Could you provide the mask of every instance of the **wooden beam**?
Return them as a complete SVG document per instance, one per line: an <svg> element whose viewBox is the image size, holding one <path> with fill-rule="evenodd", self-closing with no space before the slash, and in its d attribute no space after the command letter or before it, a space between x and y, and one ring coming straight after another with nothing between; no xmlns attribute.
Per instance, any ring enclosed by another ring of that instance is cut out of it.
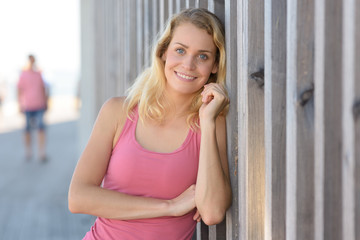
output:
<svg viewBox="0 0 360 240"><path fill-rule="evenodd" d="M237 18L237 1L225 0L225 31L227 62L227 67L226 76L227 80L226 83L230 99L230 103L229 112L227 118L227 134L228 156L230 176L233 197L231 206L226 215L226 240L239 240L239 214L238 181L239 170L238 166L238 89L237 66L237 47L238 43L237 34L237 21L232 20Z"/></svg>
<svg viewBox="0 0 360 240"><path fill-rule="evenodd" d="M285 227L286 223L286 195L286 25L287 18L286 13L286 0L265 1L265 98L265 147L266 151L265 156L266 165L265 212L265 240L286 240L286 231Z"/></svg>
<svg viewBox="0 0 360 240"><path fill-rule="evenodd" d="M314 41L314 27L313 29L314 6L312 1L294 1L288 0L287 5L288 9L287 14L287 31L288 36L287 41L287 119L286 166L287 180L286 192L287 196L286 215L286 239L313 239L314 233L314 154L314 136L313 132L314 128L314 103L313 94L314 90L313 75L313 70L314 61L313 57Z"/></svg>
<svg viewBox="0 0 360 240"><path fill-rule="evenodd" d="M239 126L239 145L238 149L239 153L239 199L240 205L239 210L240 240L255 239L264 239L265 173L264 125L264 102L263 79L261 72L264 68L264 1L240 1L237 6L238 26L238 80L238 102L239 110L238 114Z"/></svg>

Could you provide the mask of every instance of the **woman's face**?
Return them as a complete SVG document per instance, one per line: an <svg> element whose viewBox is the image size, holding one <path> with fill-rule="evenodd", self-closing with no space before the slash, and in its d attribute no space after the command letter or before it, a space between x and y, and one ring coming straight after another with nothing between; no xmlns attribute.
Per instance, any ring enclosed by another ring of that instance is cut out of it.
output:
<svg viewBox="0 0 360 240"><path fill-rule="evenodd" d="M217 64L215 64L216 51L216 47L211 36L205 30L201 29L190 23L183 23L174 30L173 37L166 51L161 58L165 61L165 67L164 71L167 82L166 85L166 90L172 92L174 91L178 93L187 94L192 94L196 92L204 86L208 80L211 73L217 73Z"/></svg>

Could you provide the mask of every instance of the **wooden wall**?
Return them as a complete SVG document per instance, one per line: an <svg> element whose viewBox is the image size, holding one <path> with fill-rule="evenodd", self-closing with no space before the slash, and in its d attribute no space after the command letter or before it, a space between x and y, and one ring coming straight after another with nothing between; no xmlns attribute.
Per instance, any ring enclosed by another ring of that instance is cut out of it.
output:
<svg viewBox="0 0 360 240"><path fill-rule="evenodd" d="M268 0L121 0L81 0L82 48L82 79L81 84L82 112L80 122L80 149L84 147L99 109L105 100L113 96L124 95L126 90L133 82L138 73L148 65L151 48L154 39L170 15L188 7L204 7L217 14L226 26L227 70L227 85L231 99L230 110L227 120L228 128L228 150L233 196L233 203L223 223L209 227L199 223L194 239L280 240L284 239L295 240L310 239L323 240L342 239L351 240L360 239L360 30L360 0Z"/></svg>

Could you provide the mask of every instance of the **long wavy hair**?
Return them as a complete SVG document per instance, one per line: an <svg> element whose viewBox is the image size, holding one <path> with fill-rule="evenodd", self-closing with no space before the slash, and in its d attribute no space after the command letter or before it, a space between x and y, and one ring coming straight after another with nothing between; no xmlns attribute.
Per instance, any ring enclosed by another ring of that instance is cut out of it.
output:
<svg viewBox="0 0 360 240"><path fill-rule="evenodd" d="M161 59L168 47L172 39L175 28L184 23L190 23L201 29L206 30L208 34L212 36L215 45L217 49L215 63L218 67L217 73L211 74L207 83L214 82L220 84L225 88L226 68L225 39L225 34L223 25L217 16L205 9L199 8L193 8L184 10L179 13L174 15L167 23L166 27L158 38L157 42L153 48L152 57L152 62L151 66L143 71L136 79L134 84L127 90L126 105L126 114L131 118L134 107L138 106L138 112L141 120L148 119L155 120L160 123L163 121L166 111L172 106L166 99L165 93L166 79L164 71L165 62ZM204 89L202 87L194 96L187 117L187 124L193 129L198 129L199 111L202 104L200 92Z"/></svg>

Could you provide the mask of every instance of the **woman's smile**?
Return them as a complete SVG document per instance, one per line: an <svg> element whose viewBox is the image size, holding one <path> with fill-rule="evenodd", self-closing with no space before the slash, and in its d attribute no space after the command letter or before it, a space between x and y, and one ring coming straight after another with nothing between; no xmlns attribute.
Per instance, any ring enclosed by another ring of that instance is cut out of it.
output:
<svg viewBox="0 0 360 240"><path fill-rule="evenodd" d="M177 76L181 81L190 82L196 79L196 77L195 76L191 76L186 74L175 71L176 76Z"/></svg>

